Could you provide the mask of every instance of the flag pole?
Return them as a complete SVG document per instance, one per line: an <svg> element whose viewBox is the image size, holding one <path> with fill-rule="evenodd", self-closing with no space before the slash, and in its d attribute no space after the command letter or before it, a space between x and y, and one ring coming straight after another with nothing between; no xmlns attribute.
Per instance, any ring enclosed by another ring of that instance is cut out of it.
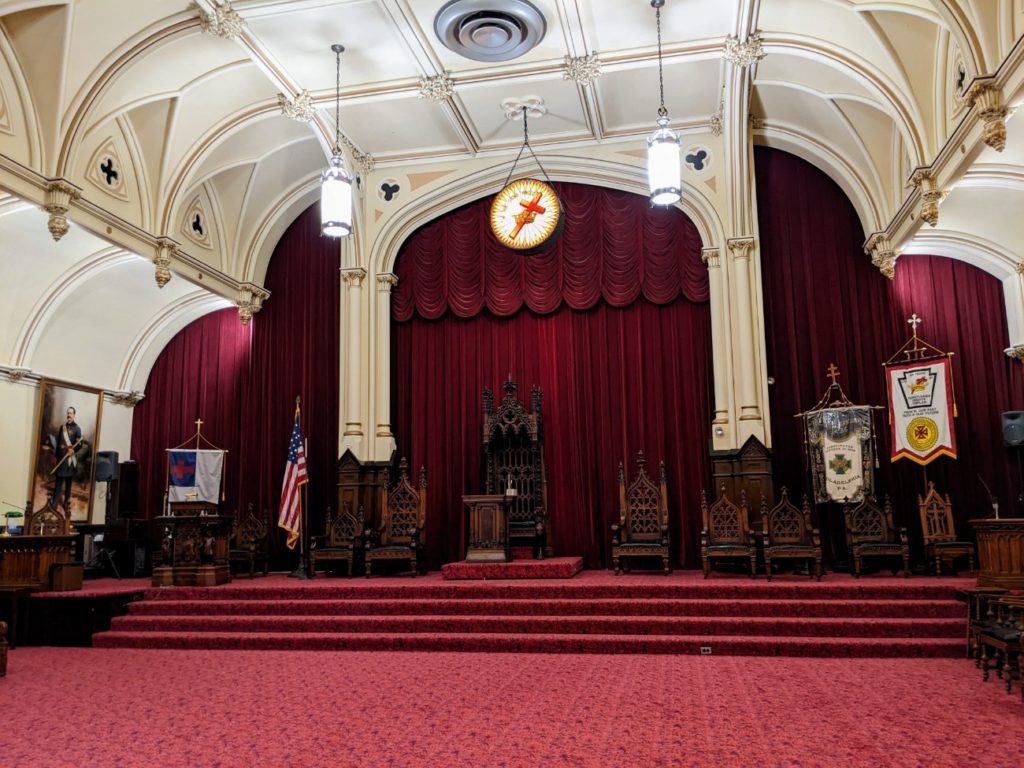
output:
<svg viewBox="0 0 1024 768"><path fill-rule="evenodd" d="M308 529L307 520L308 492L308 482L304 482L300 488L299 498L300 510L300 527L299 538L300 556L298 564L295 570L288 577L304 580L312 579L309 568L308 559L307 533ZM308 438L303 440L304 455L308 456ZM298 412L300 397L296 396L296 408Z"/></svg>

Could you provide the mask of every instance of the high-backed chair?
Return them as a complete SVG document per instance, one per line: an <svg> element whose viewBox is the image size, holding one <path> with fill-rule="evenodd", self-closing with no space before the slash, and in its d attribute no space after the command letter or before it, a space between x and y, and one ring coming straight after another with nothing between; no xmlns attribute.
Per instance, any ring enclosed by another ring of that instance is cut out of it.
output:
<svg viewBox="0 0 1024 768"><path fill-rule="evenodd" d="M757 549L754 533L749 530L748 513L745 493L741 490L740 505L735 504L728 498L723 483L718 499L709 506L703 489L701 495L703 527L701 534L701 553L704 578L709 576L712 558L743 558L749 560L752 578L756 576Z"/></svg>
<svg viewBox="0 0 1024 768"><path fill-rule="evenodd" d="M412 576L417 575L419 552L423 543L426 502L426 471L421 466L418 490L411 484L408 477L407 459L401 458L399 479L391 490L386 485L382 488L381 519L379 526L369 531L366 543L366 577L372 576L373 563L381 561L409 560Z"/></svg>
<svg viewBox="0 0 1024 768"><path fill-rule="evenodd" d="M892 505L888 496L885 497L884 507L879 507L873 497L865 496L864 500L854 508L847 501L844 505L843 510L846 528L847 544L855 578L860 576L863 558L894 557L902 558L904 576L909 578L909 548L906 528L894 526ZM893 569L894 576L898 569Z"/></svg>
<svg viewBox="0 0 1024 768"><path fill-rule="evenodd" d="M664 461L659 464L659 485L655 484L646 473L644 453L640 451L637 458L637 475L627 489L624 465L620 462L618 470L619 498L619 522L611 526L612 534L612 558L615 575L619 575L621 563L622 570L629 571L628 559L638 557L660 557L664 574L670 574L668 513L667 506L667 483Z"/></svg>
<svg viewBox="0 0 1024 768"><path fill-rule="evenodd" d="M346 502L338 515L334 517L330 508L326 510L325 531L324 535L314 537L311 546L311 570L314 576L318 565L322 566L328 563L344 562L346 566L346 575L351 576L355 569L357 560L364 545L363 536L363 509L360 508L358 516L352 513L350 505Z"/></svg>
<svg viewBox="0 0 1024 768"><path fill-rule="evenodd" d="M70 523L63 513L57 508L53 506L52 501L48 498L47 502L41 508L26 515L23 533L31 535L64 535L70 532Z"/></svg>
<svg viewBox="0 0 1024 768"><path fill-rule="evenodd" d="M974 557L975 549L973 543L956 540L951 501L948 495L942 496L936 491L933 482L928 482L928 491L924 498L918 495L918 503L926 558L929 564L933 564L936 576L941 574L943 560L948 560L952 568L954 558L967 555L970 571L974 571Z"/></svg>
<svg viewBox="0 0 1024 768"><path fill-rule="evenodd" d="M770 582L772 575L772 561L783 559L805 559L813 562L811 577L820 581L822 573L822 551L819 530L812 525L812 514L807 496L804 496L802 508L798 509L789 501L787 487L782 487L780 502L769 510L767 500L762 497L761 509L762 529L766 577Z"/></svg>
<svg viewBox="0 0 1024 768"><path fill-rule="evenodd" d="M255 515L253 503L249 503L245 515L236 517L232 525L231 540L228 553L229 564L236 562L247 564L250 578L254 577L257 562L262 561L264 577L268 574L268 514L265 509L261 520Z"/></svg>

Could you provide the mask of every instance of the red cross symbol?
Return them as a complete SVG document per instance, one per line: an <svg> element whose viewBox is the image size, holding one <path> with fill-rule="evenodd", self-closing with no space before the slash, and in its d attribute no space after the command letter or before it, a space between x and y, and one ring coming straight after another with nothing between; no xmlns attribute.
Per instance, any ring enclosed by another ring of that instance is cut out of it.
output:
<svg viewBox="0 0 1024 768"><path fill-rule="evenodd" d="M181 480L192 471L191 467L182 459L179 459L176 464L172 465L170 468L170 473L177 480Z"/></svg>
<svg viewBox="0 0 1024 768"><path fill-rule="evenodd" d="M929 433L929 428L926 426L919 426L915 428L915 435L916 439L924 441L928 437Z"/></svg>
<svg viewBox="0 0 1024 768"><path fill-rule="evenodd" d="M526 224L533 223L537 215L546 212L546 208L539 205L542 196L542 192L537 192L529 203L520 199L519 203L525 210L515 217L517 224L510 235L510 239L514 240Z"/></svg>

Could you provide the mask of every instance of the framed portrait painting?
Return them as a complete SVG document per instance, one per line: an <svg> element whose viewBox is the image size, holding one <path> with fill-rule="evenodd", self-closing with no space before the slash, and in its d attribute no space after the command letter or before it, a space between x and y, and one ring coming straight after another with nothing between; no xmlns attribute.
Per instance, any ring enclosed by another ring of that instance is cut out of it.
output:
<svg viewBox="0 0 1024 768"><path fill-rule="evenodd" d="M41 378L36 417L35 453L29 496L33 510L41 509L51 494L53 506L64 512L71 522L89 521L93 490L94 459L99 437L103 398L101 390Z"/></svg>

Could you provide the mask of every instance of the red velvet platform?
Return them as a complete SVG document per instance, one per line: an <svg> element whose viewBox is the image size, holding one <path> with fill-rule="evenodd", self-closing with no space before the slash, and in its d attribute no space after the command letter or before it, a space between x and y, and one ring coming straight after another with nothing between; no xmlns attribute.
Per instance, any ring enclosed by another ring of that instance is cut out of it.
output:
<svg viewBox="0 0 1024 768"><path fill-rule="evenodd" d="M473 563L461 561L443 565L441 570L442 578L446 580L494 580L517 579L571 579L582 570L582 557L556 557L543 560L527 559L518 559L503 563Z"/></svg>

